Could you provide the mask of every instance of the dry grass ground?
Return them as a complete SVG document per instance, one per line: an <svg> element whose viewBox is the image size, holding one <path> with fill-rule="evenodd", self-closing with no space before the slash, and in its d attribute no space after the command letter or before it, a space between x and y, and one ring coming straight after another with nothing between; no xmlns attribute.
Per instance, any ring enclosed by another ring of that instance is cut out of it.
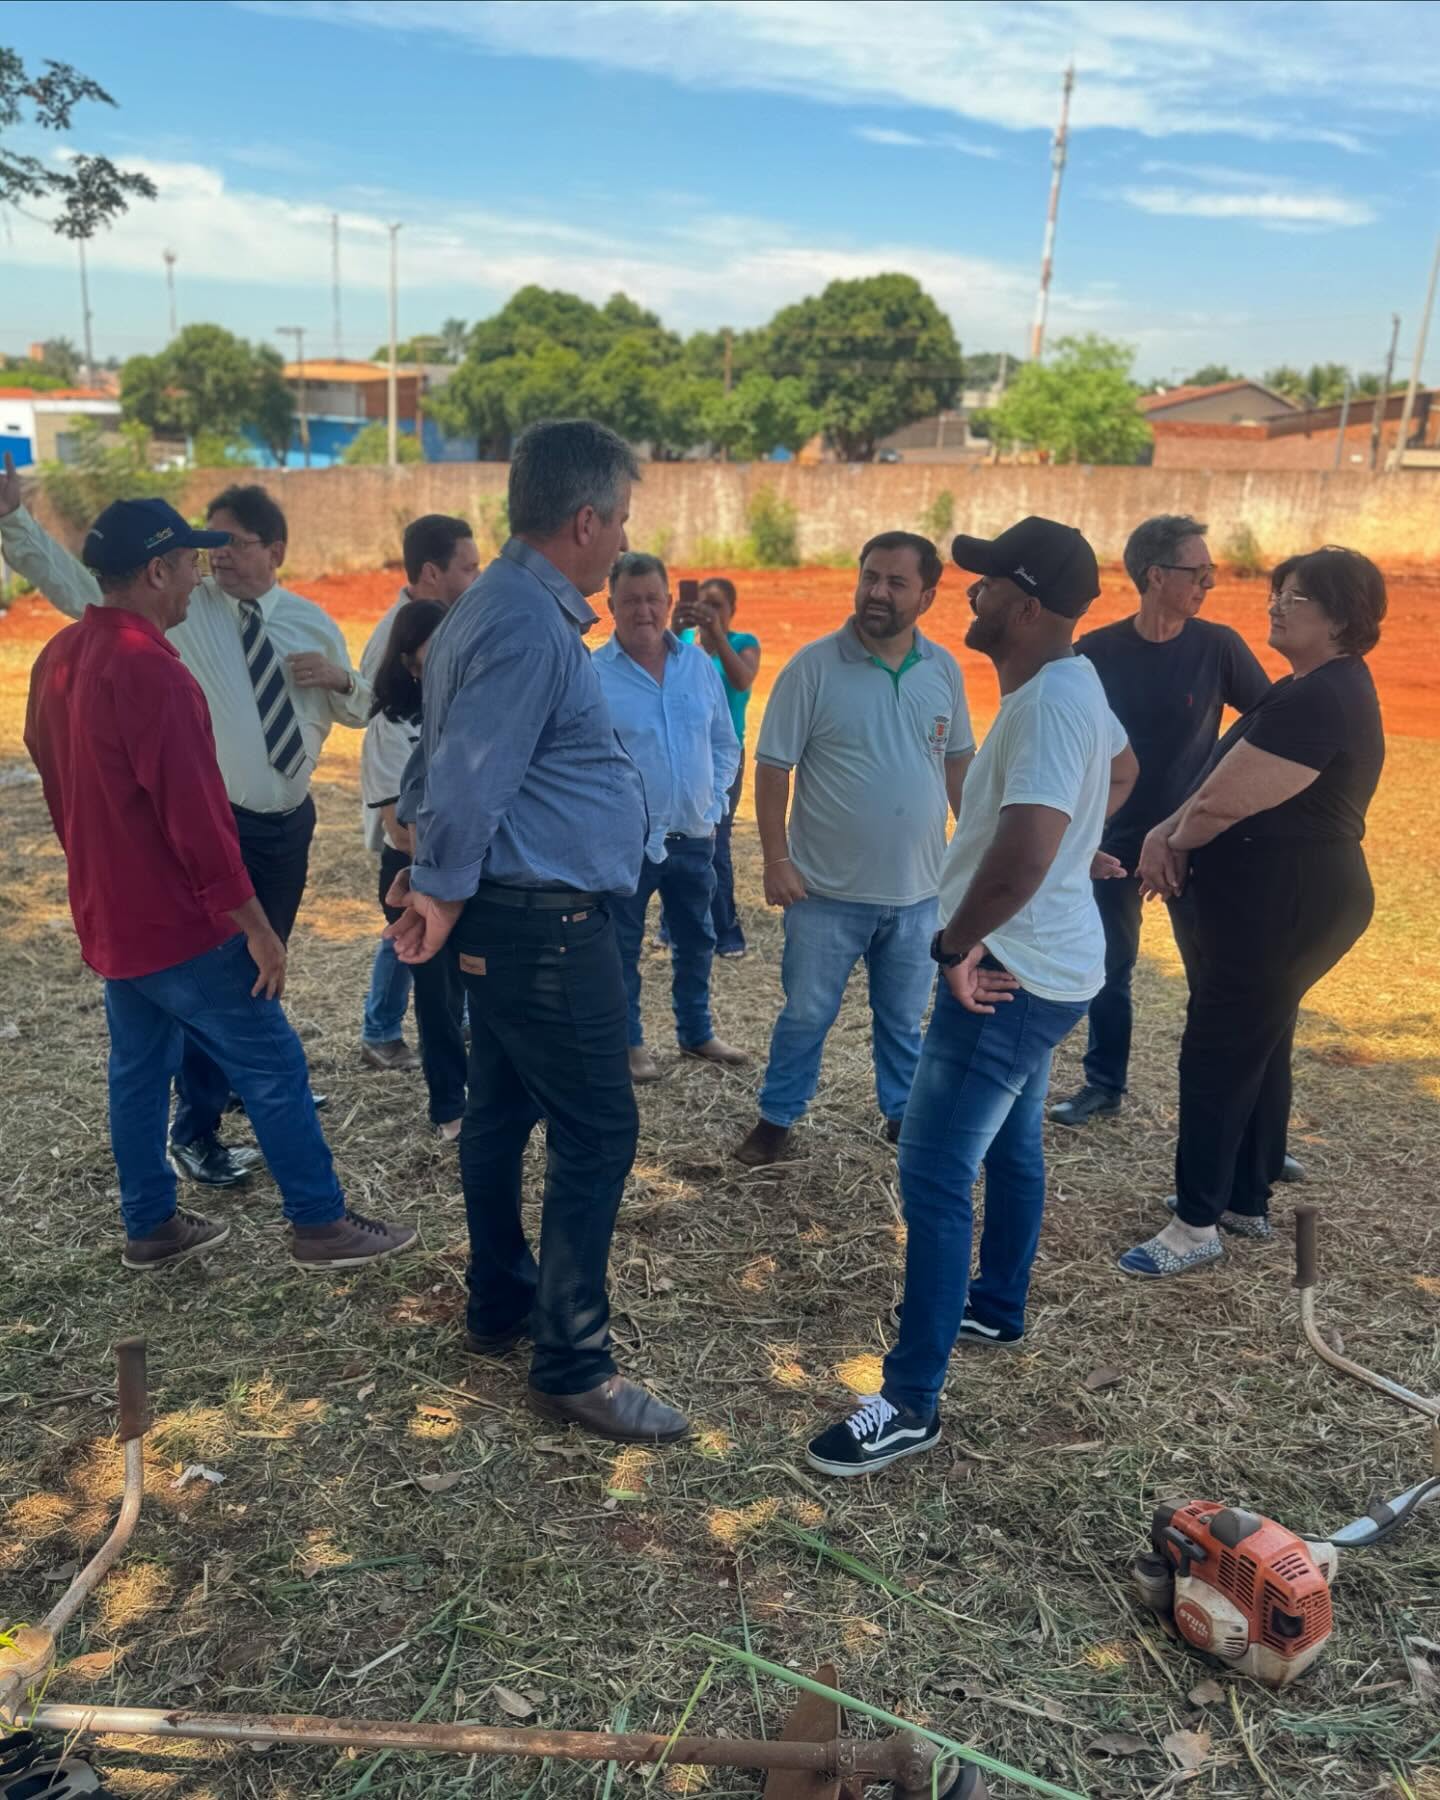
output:
<svg viewBox="0 0 1440 1800"><path fill-rule="evenodd" d="M0 1327L0 1622L36 1618L104 1530L119 1488L107 1345L133 1330L149 1336L154 1402L146 1514L126 1565L68 1634L50 1696L483 1720L504 1718L497 1683L546 1724L672 1729L710 1661L703 1634L807 1672L833 1655L847 1689L1083 1794L1329 1797L1440 1792L1440 1665L1410 1640L1440 1641L1440 1532L1433 1512L1387 1548L1343 1560L1334 1641L1314 1674L1280 1695L1220 1677L1224 1699L1189 1698L1209 1671L1130 1605L1125 1575L1156 1497L1176 1492L1247 1502L1299 1528L1336 1524L1425 1472L1424 1430L1396 1407L1336 1378L1300 1351L1286 1245L1235 1248L1219 1270L1179 1287L1125 1282L1110 1259L1159 1222L1171 1155L1181 984L1162 921L1148 922L1132 1105L1116 1123L1052 1138L1050 1207L1024 1353L954 1361L941 1449L878 1479L841 1486L804 1469L803 1439L875 1378L901 1262L894 1158L878 1134L860 978L835 1031L801 1160L779 1172L744 1172L726 1153L751 1120L756 1079L677 1063L641 1098L642 1146L614 1245L614 1291L624 1362L694 1413L696 1441L653 1455L615 1450L538 1424L522 1410L523 1362L470 1362L457 1349L464 1227L453 1155L425 1137L419 1079L362 1073L354 1049L374 929L373 870L358 835L353 738L336 737L319 781L320 828L290 989L344 1178L357 1206L418 1219L424 1251L355 1279L306 1279L285 1260L272 1185L214 1201L234 1235L208 1263L141 1280L117 1266L114 1174L106 1144L100 987L81 967L66 914L62 865L34 784L5 785L0 930L6 1301ZM1440 1387L1440 1284L1436 1160L1440 1139L1440 986L1434 956L1440 864L1440 742L1394 739L1370 841L1381 910L1367 940L1306 1008L1297 1057L1296 1137L1323 1212L1324 1309L1353 1354L1422 1389ZM197 1800L602 1794L602 1771L113 1741L98 1753L115 1794ZM738 832L741 893L755 954L715 972L720 1028L761 1058L778 999L779 922L761 907L753 825ZM723 1661L688 1721L704 1731L776 1731L788 1696ZM0 635L0 769L17 769L15 697L32 650ZM797 1524L861 1559L890 1586L858 1578L796 1541ZM1207 1759L1190 1775L1161 1747L1177 1727L1208 1735ZM653 1042L667 1044L664 964L649 960L645 995ZM750 1800L759 1781L717 1771L702 1791ZM191 1461L223 1471L223 1486L171 1484ZM1132 1733L1141 1747L1117 1757L1095 1747L1102 1732ZM1056 1069L1062 1088L1077 1072L1074 1042Z"/></svg>

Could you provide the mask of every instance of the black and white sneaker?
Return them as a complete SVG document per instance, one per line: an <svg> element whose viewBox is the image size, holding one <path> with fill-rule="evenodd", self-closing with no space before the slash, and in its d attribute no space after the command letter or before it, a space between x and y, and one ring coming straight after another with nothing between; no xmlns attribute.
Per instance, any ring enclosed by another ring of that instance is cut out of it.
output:
<svg viewBox="0 0 1440 1800"><path fill-rule="evenodd" d="M957 1342L983 1345L989 1347L1012 1348L1022 1344L1024 1332L989 1325L975 1315L967 1302L959 1329ZM896 1301L890 1310L890 1322L899 1331L903 1315L903 1301Z"/></svg>
<svg viewBox="0 0 1440 1800"><path fill-rule="evenodd" d="M806 1455L810 1466L836 1477L849 1478L879 1470L906 1456L927 1450L939 1440L940 1426L938 1411L927 1421L920 1416L895 1407L881 1395L862 1397L860 1407L846 1419L838 1422L808 1443Z"/></svg>

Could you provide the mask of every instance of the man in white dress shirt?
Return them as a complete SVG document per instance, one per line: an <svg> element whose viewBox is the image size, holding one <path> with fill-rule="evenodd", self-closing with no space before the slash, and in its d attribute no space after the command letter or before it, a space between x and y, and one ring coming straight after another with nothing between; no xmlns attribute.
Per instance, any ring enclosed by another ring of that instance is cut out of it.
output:
<svg viewBox="0 0 1440 1800"><path fill-rule="evenodd" d="M407 580L394 603L379 620L361 654L359 670L366 683L373 685L399 612L412 600L432 600L447 608L454 604L474 582L480 571L479 555L470 524L459 517L434 514L413 519L403 534L402 553ZM379 1070L411 1070L420 1061L401 1033L413 982L412 970L396 957L392 942L382 935L376 948L363 1018L360 1060L365 1066Z"/></svg>
<svg viewBox="0 0 1440 1800"><path fill-rule="evenodd" d="M287 527L283 511L261 486L239 484L217 495L206 508L210 527L230 534L230 542L211 554L212 573L194 588L185 620L170 632L170 641L199 683L209 706L222 776L235 816L244 864L270 924L282 942L288 940L305 886L315 813L309 782L332 724L364 727L370 707L370 686L352 667L340 628L319 606L279 586L276 577L286 555ZM230 1150L219 1141L219 1125L230 1095L229 1083L216 1064L187 1039L171 1136L171 1155L184 1175L207 1186L230 1187L246 1181L259 1153ZM101 597L92 573L42 529L21 503L21 481L8 454L0 484L0 535L6 560L66 615L77 619Z"/></svg>

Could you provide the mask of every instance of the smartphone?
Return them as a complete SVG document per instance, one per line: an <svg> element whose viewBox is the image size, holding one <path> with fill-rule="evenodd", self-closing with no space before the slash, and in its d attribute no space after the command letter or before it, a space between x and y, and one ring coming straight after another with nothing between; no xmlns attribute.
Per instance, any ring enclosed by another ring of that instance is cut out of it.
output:
<svg viewBox="0 0 1440 1800"><path fill-rule="evenodd" d="M699 585L698 580L682 578L678 583L678 597L675 616L675 626L681 630L698 626L699 607L698 602Z"/></svg>

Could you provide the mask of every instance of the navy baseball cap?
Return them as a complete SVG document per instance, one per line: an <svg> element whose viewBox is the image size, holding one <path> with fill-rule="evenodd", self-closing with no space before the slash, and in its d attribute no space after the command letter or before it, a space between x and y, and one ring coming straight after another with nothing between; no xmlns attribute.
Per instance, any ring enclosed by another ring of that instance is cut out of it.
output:
<svg viewBox="0 0 1440 1800"><path fill-rule="evenodd" d="M1100 592L1098 565L1093 549L1078 529L1032 515L990 540L959 535L953 539L952 556L958 567L973 573L1011 580L1048 610L1069 618L1079 618Z"/></svg>
<svg viewBox="0 0 1440 1800"><path fill-rule="evenodd" d="M81 560L89 568L102 575L123 575L143 567L148 561L176 549L212 549L230 542L230 533L194 529L177 510L160 498L115 501L100 514L85 537Z"/></svg>

